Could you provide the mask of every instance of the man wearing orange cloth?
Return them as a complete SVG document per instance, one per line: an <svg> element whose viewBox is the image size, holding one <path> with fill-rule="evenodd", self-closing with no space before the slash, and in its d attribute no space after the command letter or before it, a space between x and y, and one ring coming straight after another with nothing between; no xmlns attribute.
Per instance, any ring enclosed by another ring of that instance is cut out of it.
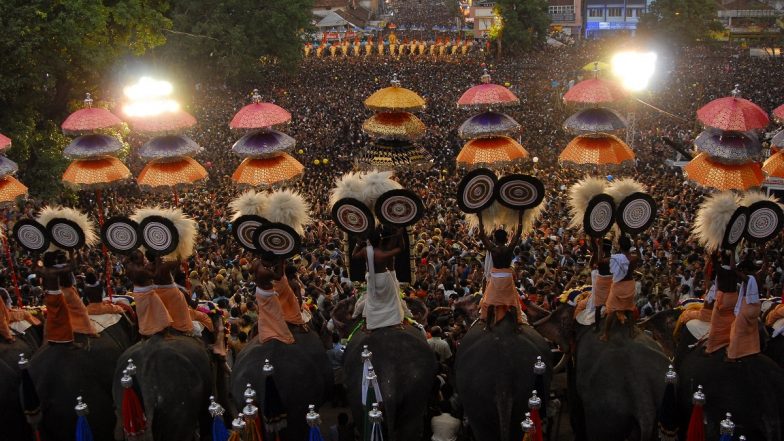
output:
<svg viewBox="0 0 784 441"><path fill-rule="evenodd" d="M255 275L256 285L256 299L258 306L258 328L259 340L263 343L272 340L277 340L286 344L293 344L295 340L289 329L283 316L283 311L279 297L279 293L274 290L274 283L276 272L276 267L281 269L280 264L275 265L275 255L266 252L255 262L253 271Z"/></svg>
<svg viewBox="0 0 784 441"><path fill-rule="evenodd" d="M514 248L519 244L522 232L522 220L523 212L520 210L517 229L511 241L507 245L507 234L505 230L499 229L494 232L492 242L486 235L481 213L478 214L479 226L479 238L487 251L485 262L485 274L486 284L483 297L480 302L480 317L489 328L502 320L507 312L514 313L517 324L525 324L519 296L515 284L515 274L511 267ZM494 310L489 314L491 306Z"/></svg>
<svg viewBox="0 0 784 441"><path fill-rule="evenodd" d="M612 275L612 283L606 303L607 318L604 325L604 332L600 339L607 341L610 328L616 320L623 324L630 320L634 309L635 283L633 278L634 270L638 264L639 256L631 254L632 242L628 236L622 235L619 240L620 253L612 254L609 259L602 259L600 262L609 264L610 271Z"/></svg>
<svg viewBox="0 0 784 441"><path fill-rule="evenodd" d="M85 280L84 295L88 300L87 311L89 315L120 314L124 313L124 309L120 306L107 301L103 301L103 290L94 271L91 269L85 273Z"/></svg>
<svg viewBox="0 0 784 441"><path fill-rule="evenodd" d="M757 274L763 274L766 264L763 260L763 268L759 273L755 274L754 262L745 260L738 268L744 273L745 279L743 279L737 301L734 310L735 319L731 327L729 344L727 350L727 361L734 362L741 358L760 353L760 341L758 328L761 305L757 278Z"/></svg>
<svg viewBox="0 0 784 441"><path fill-rule="evenodd" d="M69 252L69 261L65 261L65 257L64 253L58 253L58 262L57 267L66 268L69 270L60 274L60 288L63 294L69 313L71 324L74 334L96 337L98 333L90 320L86 307L74 285L75 282L73 272L75 268L75 264L73 252Z"/></svg>
<svg viewBox="0 0 784 441"><path fill-rule="evenodd" d="M69 313L63 293L60 288L60 283L61 275L71 273L71 267L57 266L58 254L62 251L52 251L44 254L43 259L43 267L40 271L43 281L42 286L45 292L44 301L47 311L45 334L48 343L72 343L74 339L74 334Z"/></svg>
<svg viewBox="0 0 784 441"><path fill-rule="evenodd" d="M133 294L138 319L139 333L143 336L148 337L162 332L171 326L173 321L160 297L156 293L153 281L155 273L149 268L141 251L136 250L131 253L126 264L128 276L134 285Z"/></svg>
<svg viewBox="0 0 784 441"><path fill-rule="evenodd" d="M275 268L275 276L273 279L273 290L278 293L279 299L281 306L284 320L289 324L297 326L304 327L305 321L303 320L299 301L286 274L285 265L285 261L281 260Z"/></svg>
<svg viewBox="0 0 784 441"><path fill-rule="evenodd" d="M155 262L151 269L154 273L155 293L160 298L169 314L172 319L172 328L180 333L189 334L193 334L193 324L186 299L185 297L173 280L172 274L179 266L179 262L175 261L164 261L162 256L148 256L148 261Z"/></svg>
<svg viewBox="0 0 784 441"><path fill-rule="evenodd" d="M579 302L575 312L575 318L579 315L583 309L594 313L594 322L595 330L599 331L599 325L602 309L605 305L612 285L612 276L610 269L609 262L602 258L606 251L609 255L609 248L611 244L603 239L597 238L593 244L594 248L593 255L590 262L592 267L591 276L591 295L586 299Z"/></svg>
<svg viewBox="0 0 784 441"><path fill-rule="evenodd" d="M734 309L738 299L738 292L737 288L738 284L741 280L735 268L735 262L734 251L730 251L729 255L723 254L721 258L721 265L715 267L716 281L716 297L711 316L710 323L710 328L705 349L706 353L710 354L727 346L730 341L730 335L732 324L735 320Z"/></svg>

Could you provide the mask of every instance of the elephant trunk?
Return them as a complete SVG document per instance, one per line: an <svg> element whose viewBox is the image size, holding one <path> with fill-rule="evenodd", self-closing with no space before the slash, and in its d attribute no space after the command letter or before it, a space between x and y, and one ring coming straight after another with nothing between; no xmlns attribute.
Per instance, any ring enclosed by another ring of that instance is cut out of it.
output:
<svg viewBox="0 0 784 441"><path fill-rule="evenodd" d="M510 440L510 428L512 423L511 418L512 420L513 402L514 398L508 388L504 388L501 390L497 390L496 397L496 404L499 420L499 431L501 440Z"/></svg>

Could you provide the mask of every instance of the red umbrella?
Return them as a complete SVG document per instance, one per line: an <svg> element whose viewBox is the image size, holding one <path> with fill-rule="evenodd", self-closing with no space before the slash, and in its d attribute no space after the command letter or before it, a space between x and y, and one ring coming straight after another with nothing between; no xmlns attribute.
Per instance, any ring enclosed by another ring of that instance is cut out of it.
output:
<svg viewBox="0 0 784 441"><path fill-rule="evenodd" d="M775 119L780 123L784 123L784 104L774 109L772 113Z"/></svg>
<svg viewBox="0 0 784 441"><path fill-rule="evenodd" d="M477 106L500 105L512 105L520 103L518 97L507 88L501 85L490 83L490 75L485 71L481 78L481 84L469 88L458 100L458 106L462 107Z"/></svg>
<svg viewBox="0 0 784 441"><path fill-rule="evenodd" d="M257 89L253 90L253 103L245 106L237 112L229 125L231 129L257 129L268 128L288 123L291 119L291 114L283 108L271 103L263 103Z"/></svg>
<svg viewBox="0 0 784 441"><path fill-rule="evenodd" d="M173 133L193 127L196 123L196 119L186 111L182 110L178 110L173 112L166 112L156 115L128 118L133 129L140 132L156 134L169 133Z"/></svg>
<svg viewBox="0 0 784 441"><path fill-rule="evenodd" d="M118 117L108 110L103 108L92 108L93 100L88 92L84 101L85 107L74 112L68 116L61 126L64 133L69 134L79 134L93 131L118 125L122 122Z"/></svg>
<svg viewBox="0 0 784 441"><path fill-rule="evenodd" d="M766 112L760 107L748 100L739 97L740 92L736 84L731 97L726 97L713 100L698 110L697 115L698 120L707 126L726 131L748 131L756 129L764 129L769 123L769 118Z"/></svg>
<svg viewBox="0 0 784 441"><path fill-rule="evenodd" d="M563 97L564 101L569 103L590 104L598 104L615 102L625 97L625 93L617 84L601 78L592 78L580 82L574 85Z"/></svg>
<svg viewBox="0 0 784 441"><path fill-rule="evenodd" d="M6 150L6 149L10 148L10 147L12 143L11 139L1 134L0 135L0 151Z"/></svg>

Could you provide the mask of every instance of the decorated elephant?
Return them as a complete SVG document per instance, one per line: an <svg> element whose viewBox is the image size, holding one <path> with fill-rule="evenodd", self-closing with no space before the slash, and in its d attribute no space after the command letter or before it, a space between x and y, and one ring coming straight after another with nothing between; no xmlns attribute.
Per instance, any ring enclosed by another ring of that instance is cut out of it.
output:
<svg viewBox="0 0 784 441"><path fill-rule="evenodd" d="M29 338L22 338L18 335L13 343L0 342L0 409L4 409L0 414L0 425L3 429L4 436L11 440L24 440L31 439L32 435L30 426L25 420L19 396L21 373L18 363L20 356L28 360L40 345L40 338L30 334Z"/></svg>
<svg viewBox="0 0 784 441"><path fill-rule="evenodd" d="M548 393L551 369L550 348L546 340L531 327L525 326L518 331L513 315L508 315L490 331L480 324L473 326L462 340L456 356L456 387L472 431L478 441L504 440L520 440L523 436L520 424L529 410L528 401L536 388L540 398ZM537 384L534 368L537 357L541 357L546 366L541 383Z"/></svg>
<svg viewBox="0 0 784 441"><path fill-rule="evenodd" d="M598 332L592 327L577 325L573 318L575 308L563 303L548 317L539 318L534 327L549 340L558 343L562 350L572 357L568 365L570 416L576 440L624 440L628 439L649 440L655 439L657 423L657 410L661 403L665 387L665 377L669 360L655 341L635 327L613 327L607 341L602 341Z"/></svg>
<svg viewBox="0 0 784 441"><path fill-rule="evenodd" d="M235 361L231 377L231 397L239 410L245 405L244 393L248 384L257 394L257 401L263 415L266 408L264 400L268 397L267 384L274 382L282 404L283 409L287 414L285 429L280 431L281 440L300 440L307 439L308 427L305 423L309 403L318 406L324 403L333 387L333 373L322 342L318 335L312 330L306 332L301 328L291 326L291 330L296 343L288 345L273 339L263 344L256 338L242 350ZM271 376L263 370L266 361L274 370Z"/></svg>

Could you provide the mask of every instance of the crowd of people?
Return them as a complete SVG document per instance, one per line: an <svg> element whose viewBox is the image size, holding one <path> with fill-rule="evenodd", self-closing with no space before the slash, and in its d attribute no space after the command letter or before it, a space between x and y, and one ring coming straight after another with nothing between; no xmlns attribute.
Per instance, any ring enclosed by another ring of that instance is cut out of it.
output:
<svg viewBox="0 0 784 441"><path fill-rule="evenodd" d="M664 161L677 155L664 140L683 143L686 150L700 129L694 120L696 109L716 97L727 96L737 83L744 97L770 111L784 100L784 60L773 58L753 59L736 47L686 48L677 53L660 54L659 78L641 99L652 106L619 104L618 111L635 111L634 164L617 170L573 169L557 163L558 154L571 138L561 124L575 109L560 100L569 85L593 74L580 69L593 60L607 60L620 44L620 40L584 41L569 47L548 48L519 57L492 59L479 52L457 60L347 58L338 60L305 60L297 73L272 75L258 87L264 99L291 111L292 123L282 129L298 141L292 154L306 166L303 178L285 185L302 193L311 204L314 222L304 233L302 252L291 260L305 289L305 302L316 306L326 318L337 302L358 292L347 276L349 253L344 236L330 219L329 192L338 177L351 170L370 140L361 130L362 122L372 114L362 107L362 101L397 75L403 86L421 94L428 106L419 116L428 128L421 143L432 156L432 164L425 170L398 170L395 179L421 196L426 208L425 218L412 228L417 281L404 289L406 295L423 299L431 312L426 324L440 361L449 364L471 322L454 312L454 305L462 299L482 293L484 248L475 231L469 228L455 200L460 174L454 160L462 145L456 128L473 113L454 105L462 92L477 82L486 68L496 83L510 83L521 104L503 109L523 125L520 142L539 161L517 166L513 169L538 176L547 190L545 214L514 250L513 270L520 295L551 309L565 290L590 283L590 240L581 232L568 227L568 188L586 174L633 176L645 184L660 208L654 226L633 239L640 258L636 278L636 302L643 316L667 309L705 292L705 255L691 235L692 222L705 190L687 181L680 170ZM182 80L179 92L199 124L188 134L204 149L196 158L210 171L207 182L179 191L178 205L199 224L198 252L189 260L187 277L195 299L222 299L230 325L229 352L238 352L246 343L259 313L253 295L252 255L245 253L231 237L231 215L227 204L242 191L229 178L241 160L229 151L240 135L227 127L234 113L250 101L249 91L216 84L188 84ZM83 290L86 279L106 280L105 267L112 269L108 279L115 294L129 293L133 287L123 257L111 254L108 267L99 248L82 251L76 286ZM104 191L105 216L128 215L141 206L175 204L171 193L143 193L133 183ZM42 304L43 290L35 269L37 258L10 244L22 300L29 306ZM20 219L32 216L45 204L73 204L97 217L94 193L80 192L78 201L28 199L3 213L7 229ZM769 245L769 271L759 283L762 296L780 296L784 271L780 239ZM11 274L3 261L4 299L15 303ZM135 175L144 164L133 155L126 161ZM145 139L131 134L130 144L138 148Z"/></svg>

